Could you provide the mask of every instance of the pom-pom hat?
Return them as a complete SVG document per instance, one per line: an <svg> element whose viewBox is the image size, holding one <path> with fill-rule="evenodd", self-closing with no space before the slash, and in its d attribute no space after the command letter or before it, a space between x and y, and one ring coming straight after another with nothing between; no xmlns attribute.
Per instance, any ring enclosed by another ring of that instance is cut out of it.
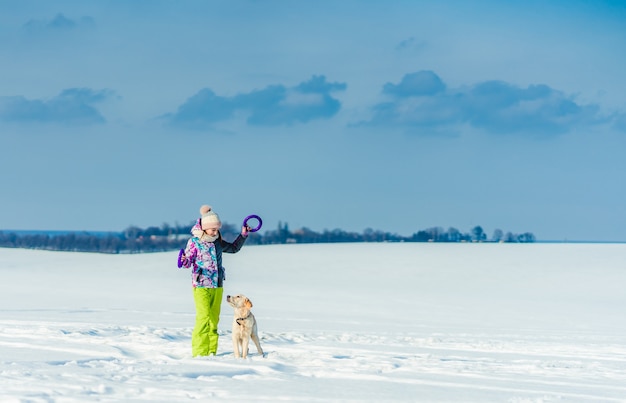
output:
<svg viewBox="0 0 626 403"><path fill-rule="evenodd" d="M201 219L201 226L203 230L214 228L219 229L221 228L221 221L218 215L213 211L211 206L207 205L202 205L200 209Z"/></svg>

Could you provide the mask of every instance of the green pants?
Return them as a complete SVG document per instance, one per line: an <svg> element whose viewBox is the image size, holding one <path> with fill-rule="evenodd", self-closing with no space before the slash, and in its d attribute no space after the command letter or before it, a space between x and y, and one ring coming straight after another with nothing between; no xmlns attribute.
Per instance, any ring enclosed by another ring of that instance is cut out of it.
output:
<svg viewBox="0 0 626 403"><path fill-rule="evenodd" d="M194 357L199 356L216 355L218 346L218 325L221 307L223 292L223 287L217 288L194 288L193 290L196 313L195 327L192 333L192 354Z"/></svg>

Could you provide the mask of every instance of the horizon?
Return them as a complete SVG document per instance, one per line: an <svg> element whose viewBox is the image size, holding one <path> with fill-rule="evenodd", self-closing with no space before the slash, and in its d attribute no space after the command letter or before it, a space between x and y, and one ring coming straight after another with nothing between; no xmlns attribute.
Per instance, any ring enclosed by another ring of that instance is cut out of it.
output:
<svg viewBox="0 0 626 403"><path fill-rule="evenodd" d="M26 230L0 229L0 233L30 234L37 234L60 235L74 233L83 233L91 235L98 234L103 234L107 235L112 234L118 235L124 233L124 230L116 231L89 231L83 230L79 231L73 230ZM537 238L533 243L578 243L583 244L587 243L592 244L617 244L626 243L626 241L620 240L604 240L582 239L545 239ZM379 230L379 231L403 237L408 237L424 229L420 229L411 234L407 235L389 231ZM486 240L471 242L469 243L494 243L489 235ZM358 232L356 231L345 231L347 232L361 234L366 230ZM262 234L268 230L261 229L258 231ZM333 230L324 229L321 232ZM460 231L465 234L470 232ZM465 243L465 241L459 241L459 243ZM384 241L388 243L393 241ZM448 242L452 244L456 242Z"/></svg>
<svg viewBox="0 0 626 403"><path fill-rule="evenodd" d="M267 223L288 222L291 227L341 228L352 233L368 228L390 228L400 235L431 227L503 229L516 233L531 232L541 239L585 239L626 241L626 187L621 185L626 168L626 107L624 103L626 60L626 2L570 0L501 2L496 0L430 2L399 0L390 8L388 1L251 1L119 2L106 0L27 0L0 3L0 171L0 227L82 231L112 231L130 224L146 228L160 216L173 223L195 220L200 206L209 203L225 222L236 222L250 214L260 214Z"/></svg>

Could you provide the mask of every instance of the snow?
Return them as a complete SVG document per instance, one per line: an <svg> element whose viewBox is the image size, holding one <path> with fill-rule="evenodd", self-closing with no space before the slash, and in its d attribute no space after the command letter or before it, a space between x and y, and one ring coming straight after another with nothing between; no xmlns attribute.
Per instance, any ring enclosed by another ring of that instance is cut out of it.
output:
<svg viewBox="0 0 626 403"><path fill-rule="evenodd" d="M6 249L0 249L0 402L49 402L122 401L180 402L198 400L323 402L327 401L380 402L406 401L447 402L626 402L626 244L475 244L367 243L337 244L246 246L236 255L223 255L227 273L224 295L244 293L252 300L266 357L259 356L252 345L248 359L234 359L230 333L233 309L223 302L218 356L192 359L190 345L194 314L189 271L176 268L177 252L129 255L110 255Z"/></svg>

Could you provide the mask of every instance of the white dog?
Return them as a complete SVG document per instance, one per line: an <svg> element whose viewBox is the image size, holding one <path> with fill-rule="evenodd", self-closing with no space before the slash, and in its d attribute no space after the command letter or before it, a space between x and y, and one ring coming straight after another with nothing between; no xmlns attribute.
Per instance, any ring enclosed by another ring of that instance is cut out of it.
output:
<svg viewBox="0 0 626 403"><path fill-rule="evenodd" d="M256 319L250 310L253 306L251 301L244 295L239 295L233 296L227 295L226 301L234 308L234 315L232 329L232 338L235 358L246 358L248 353L248 348L250 337L256 345L258 353L264 357L264 354L259 341Z"/></svg>

